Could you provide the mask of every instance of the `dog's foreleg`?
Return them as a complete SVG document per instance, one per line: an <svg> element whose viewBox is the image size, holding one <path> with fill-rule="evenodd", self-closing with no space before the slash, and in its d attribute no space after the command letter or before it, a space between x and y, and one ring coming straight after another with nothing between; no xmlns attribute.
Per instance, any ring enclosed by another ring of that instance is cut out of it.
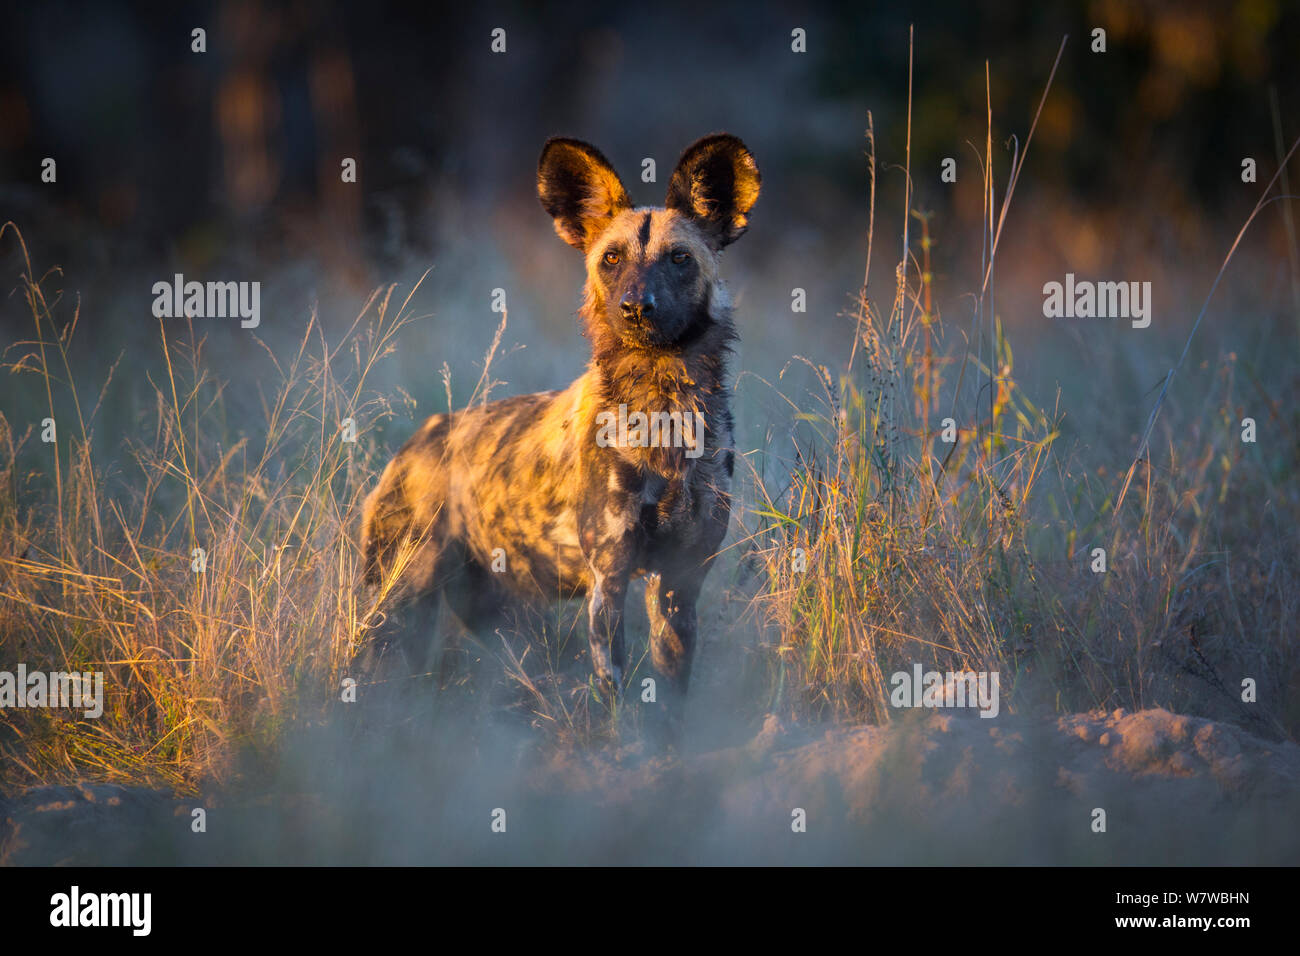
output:
<svg viewBox="0 0 1300 956"><path fill-rule="evenodd" d="M593 570L594 580L589 599L589 642L593 670L603 692L612 695L622 695L625 672L624 623L624 610L628 580L626 570L601 572Z"/></svg>

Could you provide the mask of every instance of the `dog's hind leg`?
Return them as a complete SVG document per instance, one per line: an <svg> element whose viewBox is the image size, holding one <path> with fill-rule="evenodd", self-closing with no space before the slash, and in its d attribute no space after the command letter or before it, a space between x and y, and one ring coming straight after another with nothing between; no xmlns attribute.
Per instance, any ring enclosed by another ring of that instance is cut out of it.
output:
<svg viewBox="0 0 1300 956"><path fill-rule="evenodd" d="M479 633L489 633L508 622L507 609L511 601L505 589L495 581L493 573L474 560L463 556L457 559L448 558L441 572L440 587L449 607L468 631Z"/></svg>

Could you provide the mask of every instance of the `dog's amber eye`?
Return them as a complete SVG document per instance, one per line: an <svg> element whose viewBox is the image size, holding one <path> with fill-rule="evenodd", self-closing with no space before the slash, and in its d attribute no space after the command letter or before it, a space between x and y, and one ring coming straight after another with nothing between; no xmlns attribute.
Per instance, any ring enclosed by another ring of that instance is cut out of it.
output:
<svg viewBox="0 0 1300 956"><path fill-rule="evenodd" d="M614 251L609 251L604 254L603 259L606 264L611 265L616 265L620 261L620 257L618 253Z"/></svg>
<svg viewBox="0 0 1300 956"><path fill-rule="evenodd" d="M674 264L682 264L686 262L690 259L690 255L688 252L681 250L677 250L672 253L671 259Z"/></svg>

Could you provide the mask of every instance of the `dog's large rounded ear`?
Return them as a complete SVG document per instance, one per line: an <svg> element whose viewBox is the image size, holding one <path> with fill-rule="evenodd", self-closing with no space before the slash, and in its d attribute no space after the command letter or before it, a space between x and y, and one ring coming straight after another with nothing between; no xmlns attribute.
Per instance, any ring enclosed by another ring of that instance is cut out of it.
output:
<svg viewBox="0 0 1300 956"><path fill-rule="evenodd" d="M719 249L737 239L748 227L748 215L759 195L761 179L754 157L741 140L729 134L715 134L701 139L685 150L669 182L666 206L690 216L700 224Z"/></svg>
<svg viewBox="0 0 1300 956"><path fill-rule="evenodd" d="M556 137L547 141L539 160L537 182L538 194L544 209L553 218L556 232L568 243L585 252L591 244L620 212L631 207L630 199L620 179L604 156L591 145L577 140Z"/></svg>

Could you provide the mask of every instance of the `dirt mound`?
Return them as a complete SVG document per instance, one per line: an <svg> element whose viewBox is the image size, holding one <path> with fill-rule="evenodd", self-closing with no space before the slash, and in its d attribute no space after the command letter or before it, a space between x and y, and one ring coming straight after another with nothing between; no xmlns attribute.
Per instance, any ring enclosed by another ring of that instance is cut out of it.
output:
<svg viewBox="0 0 1300 956"><path fill-rule="evenodd" d="M185 809L165 795L146 789L100 784L79 784L72 786L53 786L31 789L12 802L0 801L0 865L72 865L105 862L146 862L153 853L166 852L167 821L183 813Z"/></svg>
<svg viewBox="0 0 1300 956"><path fill-rule="evenodd" d="M229 807L219 850L189 836L189 807L160 795L121 788L40 788L3 807L0 861L11 864L70 862L735 863L1300 864L1300 746L1263 741L1235 727L1157 710L1069 715L1056 720L917 713L885 727L834 728L817 733L770 718L747 745L679 758L643 757L635 745L619 752L551 754L515 750L508 766L480 755L450 775L425 770L387 773L369 791L354 787L289 799L270 794ZM490 828L490 815L502 807L510 816L505 834Z"/></svg>

